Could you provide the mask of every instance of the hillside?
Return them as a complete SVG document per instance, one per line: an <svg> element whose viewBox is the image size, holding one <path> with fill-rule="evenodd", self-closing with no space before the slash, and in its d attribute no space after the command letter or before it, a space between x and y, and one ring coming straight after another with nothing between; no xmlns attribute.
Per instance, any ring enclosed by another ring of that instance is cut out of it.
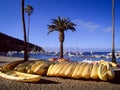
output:
<svg viewBox="0 0 120 90"><path fill-rule="evenodd" d="M23 51L24 49L24 41L21 40L7 35L0 32L0 52L4 52L13 51ZM29 51L33 50L34 47L35 49L40 51L44 49L43 48L39 46L35 45L31 43L29 43Z"/></svg>

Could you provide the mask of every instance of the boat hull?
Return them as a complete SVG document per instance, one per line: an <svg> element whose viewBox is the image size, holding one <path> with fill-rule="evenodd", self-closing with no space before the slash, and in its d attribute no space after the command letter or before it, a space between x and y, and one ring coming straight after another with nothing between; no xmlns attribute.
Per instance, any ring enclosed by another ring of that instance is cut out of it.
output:
<svg viewBox="0 0 120 90"><path fill-rule="evenodd" d="M15 71L0 71L0 77L7 79L12 80L23 82L38 82L40 79L40 75L36 75L24 73Z"/></svg>

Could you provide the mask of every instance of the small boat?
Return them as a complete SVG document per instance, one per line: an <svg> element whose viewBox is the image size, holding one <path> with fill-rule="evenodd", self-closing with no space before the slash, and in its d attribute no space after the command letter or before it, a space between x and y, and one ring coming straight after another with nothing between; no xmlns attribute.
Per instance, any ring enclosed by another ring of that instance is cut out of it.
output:
<svg viewBox="0 0 120 90"><path fill-rule="evenodd" d="M68 55L70 57L74 57L75 55L71 52L69 52Z"/></svg>
<svg viewBox="0 0 120 90"><path fill-rule="evenodd" d="M0 71L0 77L7 79L12 80L23 82L38 82L40 79L40 75L30 74L20 72L16 71Z"/></svg>

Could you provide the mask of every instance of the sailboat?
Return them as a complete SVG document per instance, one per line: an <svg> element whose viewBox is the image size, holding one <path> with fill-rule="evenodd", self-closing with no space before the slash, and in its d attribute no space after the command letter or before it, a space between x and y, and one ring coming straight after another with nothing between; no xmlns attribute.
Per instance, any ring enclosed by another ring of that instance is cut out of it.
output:
<svg viewBox="0 0 120 90"><path fill-rule="evenodd" d="M59 54L56 50L56 52L54 52L54 56L59 56Z"/></svg>
<svg viewBox="0 0 120 90"><path fill-rule="evenodd" d="M39 50L37 50L37 46L34 46L30 52L28 53L34 54L38 54L39 52Z"/></svg>

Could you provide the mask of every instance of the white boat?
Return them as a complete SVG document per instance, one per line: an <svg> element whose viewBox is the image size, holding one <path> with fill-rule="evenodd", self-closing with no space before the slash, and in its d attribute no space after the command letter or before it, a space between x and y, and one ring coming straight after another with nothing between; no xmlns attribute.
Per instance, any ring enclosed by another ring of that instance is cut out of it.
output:
<svg viewBox="0 0 120 90"><path fill-rule="evenodd" d="M68 54L69 57L74 57L74 53L73 55L70 51Z"/></svg>
<svg viewBox="0 0 120 90"><path fill-rule="evenodd" d="M115 53L115 57L118 58L120 58L120 51L116 51ZM108 53L106 57L108 58L112 58L112 53L110 53L112 52Z"/></svg>
<svg viewBox="0 0 120 90"><path fill-rule="evenodd" d="M24 51L21 51L18 53L23 54L24 54Z"/></svg>
<svg viewBox="0 0 120 90"><path fill-rule="evenodd" d="M17 53L17 51L8 51L7 54L7 56L12 56L12 55Z"/></svg>
<svg viewBox="0 0 120 90"><path fill-rule="evenodd" d="M56 50L56 52L54 52L54 56L59 56L59 54Z"/></svg>

